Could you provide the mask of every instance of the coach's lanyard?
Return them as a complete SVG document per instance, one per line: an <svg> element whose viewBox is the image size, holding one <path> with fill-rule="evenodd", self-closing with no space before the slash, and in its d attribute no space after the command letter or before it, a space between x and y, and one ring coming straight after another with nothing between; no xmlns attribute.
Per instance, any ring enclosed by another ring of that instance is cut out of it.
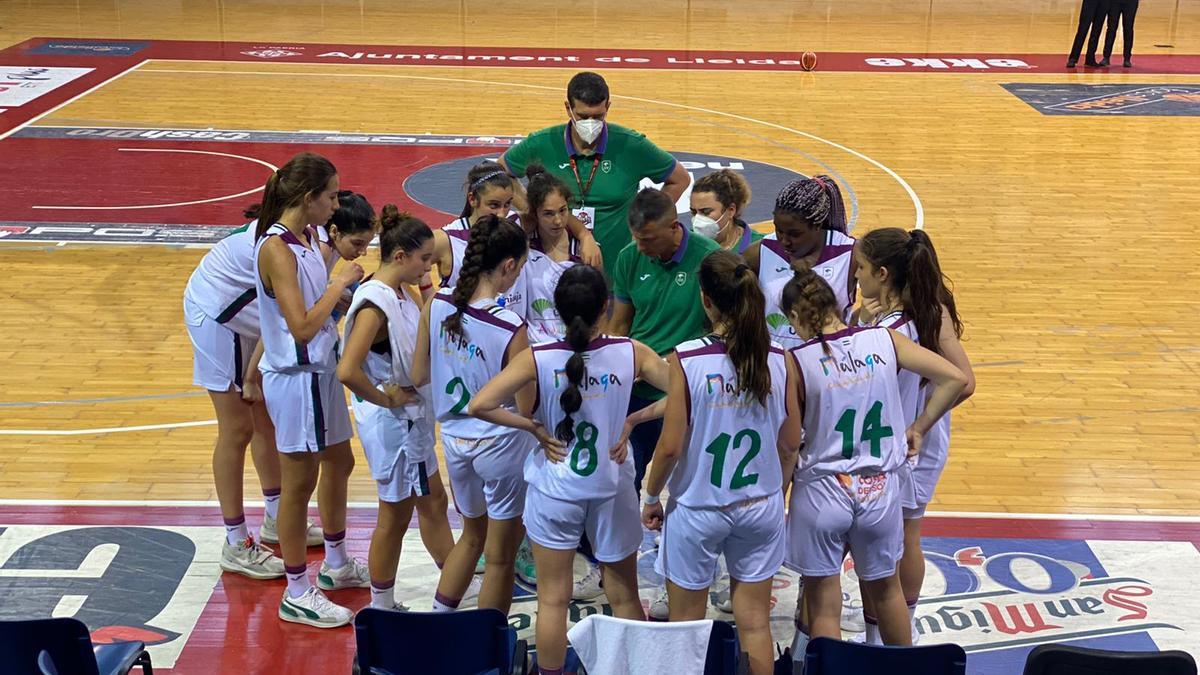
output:
<svg viewBox="0 0 1200 675"><path fill-rule="evenodd" d="M580 191L581 206L585 206L588 194L593 184L600 161L601 154L594 155L594 160L586 186L584 184L578 170L576 161L573 155L569 157L569 162Z"/></svg>

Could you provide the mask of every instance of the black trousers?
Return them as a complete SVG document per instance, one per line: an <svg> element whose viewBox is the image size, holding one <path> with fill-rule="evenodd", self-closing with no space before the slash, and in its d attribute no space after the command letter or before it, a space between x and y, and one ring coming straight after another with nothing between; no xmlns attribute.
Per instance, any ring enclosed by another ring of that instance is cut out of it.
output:
<svg viewBox="0 0 1200 675"><path fill-rule="evenodd" d="M1088 49L1086 61L1090 63L1094 62L1102 28L1110 8L1111 0L1083 0L1079 20L1077 31L1069 57L1069 61L1078 61L1086 38L1088 42ZM1089 27L1091 35L1089 39Z"/></svg>
<svg viewBox="0 0 1200 675"><path fill-rule="evenodd" d="M1123 60L1130 61L1134 39L1134 23L1139 3L1139 0L1112 0L1107 19L1107 29L1104 48L1104 58L1109 59L1112 53L1117 33L1117 25L1119 20L1123 33Z"/></svg>

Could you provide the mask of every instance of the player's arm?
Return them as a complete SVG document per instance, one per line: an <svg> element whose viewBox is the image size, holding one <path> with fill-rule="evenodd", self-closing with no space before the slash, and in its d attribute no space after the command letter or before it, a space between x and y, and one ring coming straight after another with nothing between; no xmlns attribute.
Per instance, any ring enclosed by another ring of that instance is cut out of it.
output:
<svg viewBox="0 0 1200 675"><path fill-rule="evenodd" d="M516 391L514 397L518 409L522 415L531 416L536 403L536 397L537 393L536 382L530 381L526 386ZM510 341L505 354L504 361L505 367L519 355L529 349L526 326L521 326Z"/></svg>
<svg viewBox="0 0 1200 675"><path fill-rule="evenodd" d="M758 275L759 271L761 245L762 239L750 244L742 255L747 265Z"/></svg>
<svg viewBox="0 0 1200 675"><path fill-rule="evenodd" d="M243 378L242 395L243 400L251 403L263 401L262 387L262 376L259 365L264 353L264 345L260 336L256 344Z"/></svg>
<svg viewBox="0 0 1200 675"><path fill-rule="evenodd" d="M444 280L450 277L453 271L453 256L448 233L441 229L433 230L434 251L433 260L437 266L439 279ZM422 290L424 296L424 286L425 280L422 278Z"/></svg>
<svg viewBox="0 0 1200 675"><path fill-rule="evenodd" d="M579 243L579 254L584 263L592 266L603 267L603 257L600 249L591 231L573 214L569 214L567 228L570 233Z"/></svg>
<svg viewBox="0 0 1200 675"><path fill-rule="evenodd" d="M364 271L357 263L348 262L340 273L331 279L325 294L310 308L305 310L303 297L296 276L296 260L280 237L272 237L261 246L259 253L260 273L265 286L273 292L289 331L297 342L306 343L314 337L332 313L347 287L361 279Z"/></svg>
<svg viewBox="0 0 1200 675"><path fill-rule="evenodd" d="M423 307L419 323L413 359L410 374L410 379L414 387L420 387L429 383L431 378L430 359L430 315L432 303L436 301L432 296Z"/></svg>
<svg viewBox="0 0 1200 675"><path fill-rule="evenodd" d="M916 454L921 446L921 439L928 431L955 403L967 384L967 376L946 359L935 353L922 347L898 332L888 329L893 341L900 367L918 374L934 384L934 389L928 399L922 412L907 430L907 434L910 456Z"/></svg>
<svg viewBox="0 0 1200 675"><path fill-rule="evenodd" d="M409 397L398 385L381 389L375 386L367 376L363 368L370 347L376 337L386 326L386 317L380 309L370 304L366 304L356 312L356 316L351 332L346 338L344 347L337 366L336 373L339 381L358 397L378 406L390 408L399 407L408 402Z"/></svg>
<svg viewBox="0 0 1200 675"><path fill-rule="evenodd" d="M688 428L686 401L685 381L681 365L676 355L672 354L669 358L670 376L663 427L647 473L645 485L645 501L642 512L642 523L651 529L661 529L663 516L663 506L659 499L668 479L684 451L684 441Z"/></svg>
<svg viewBox="0 0 1200 675"><path fill-rule="evenodd" d="M954 404L955 408L975 393L976 381L969 358L956 332L948 309L943 306L941 327L938 339L940 353L960 370L967 377L967 383Z"/></svg>
<svg viewBox="0 0 1200 675"><path fill-rule="evenodd" d="M798 461L803 432L803 423L798 391L803 386L800 382L801 377L793 357L785 354L785 362L787 377L785 388L786 416L779 430L777 445L781 466L784 486L789 484Z"/></svg>
<svg viewBox="0 0 1200 675"><path fill-rule="evenodd" d="M535 433L535 423L528 417L516 413L503 407L504 403L512 400L528 385L536 380L536 369L531 349L526 348L514 356L498 375L493 378L477 393L471 398L467 412L472 416L491 423L528 432Z"/></svg>

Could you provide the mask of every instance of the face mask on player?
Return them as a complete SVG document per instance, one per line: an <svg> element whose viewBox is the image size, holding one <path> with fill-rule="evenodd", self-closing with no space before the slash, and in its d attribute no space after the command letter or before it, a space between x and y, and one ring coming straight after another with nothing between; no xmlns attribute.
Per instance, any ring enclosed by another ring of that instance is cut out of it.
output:
<svg viewBox="0 0 1200 675"><path fill-rule="evenodd" d="M591 119L576 120L572 114L573 125L576 131L585 144L590 145L598 138L603 130L605 124L603 120Z"/></svg>
<svg viewBox="0 0 1200 675"><path fill-rule="evenodd" d="M691 218L692 231L709 239L717 240L723 229L719 220L715 220L708 216L701 214L697 214Z"/></svg>

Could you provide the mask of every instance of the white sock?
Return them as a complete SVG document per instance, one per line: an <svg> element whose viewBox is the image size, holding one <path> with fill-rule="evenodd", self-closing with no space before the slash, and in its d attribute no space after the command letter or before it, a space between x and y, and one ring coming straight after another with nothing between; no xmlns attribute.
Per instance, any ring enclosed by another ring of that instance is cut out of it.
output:
<svg viewBox="0 0 1200 675"><path fill-rule="evenodd" d="M386 586L378 586L373 581L370 587L370 605L372 608L391 609L395 608L394 589L394 580L385 582Z"/></svg>
<svg viewBox="0 0 1200 675"><path fill-rule="evenodd" d="M325 560L331 569L338 569L343 567L349 562L345 548L345 532L344 529L341 533L325 534L324 538Z"/></svg>
<svg viewBox="0 0 1200 675"><path fill-rule="evenodd" d="M913 603L908 605L908 609L910 620L910 624L912 639L912 644L916 646L919 635L915 620L916 609L917 603L914 601Z"/></svg>
<svg viewBox="0 0 1200 675"><path fill-rule="evenodd" d="M878 624L876 620L866 619L865 637L866 637L865 643L869 645L883 645Z"/></svg>
<svg viewBox="0 0 1200 675"><path fill-rule="evenodd" d="M249 536L244 515L238 519L238 522L232 524L230 520L225 520L226 537L228 545L235 546L246 540Z"/></svg>
<svg viewBox="0 0 1200 675"><path fill-rule="evenodd" d="M439 601L436 597L432 602L432 612L453 612L457 610L457 606L451 606Z"/></svg>
<svg viewBox="0 0 1200 675"><path fill-rule="evenodd" d="M265 517L273 519L277 519L278 509L280 498L280 491L277 489L271 494L264 492L264 501Z"/></svg>
<svg viewBox="0 0 1200 675"><path fill-rule="evenodd" d="M288 595L292 598L297 598L305 594L312 585L309 579L306 566L300 566L296 568L286 567L287 589Z"/></svg>

